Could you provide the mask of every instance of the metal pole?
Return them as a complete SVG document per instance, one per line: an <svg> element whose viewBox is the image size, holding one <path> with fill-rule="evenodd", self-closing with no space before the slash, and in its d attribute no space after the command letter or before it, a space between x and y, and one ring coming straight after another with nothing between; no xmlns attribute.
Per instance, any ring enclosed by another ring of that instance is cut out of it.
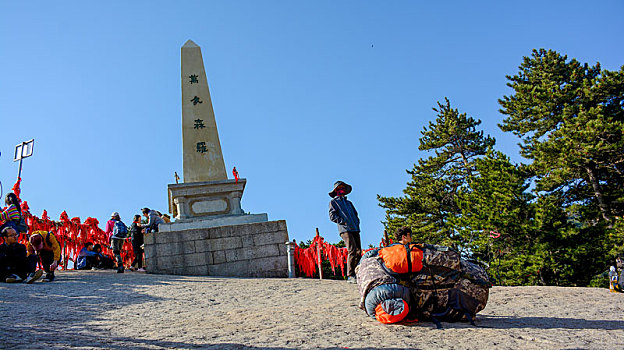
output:
<svg viewBox="0 0 624 350"><path fill-rule="evenodd" d="M20 158L19 163L18 177L18 181L20 177L21 177L22 165L23 158Z"/></svg>
<svg viewBox="0 0 624 350"><path fill-rule="evenodd" d="M66 239L65 239L63 243L63 244L64 266L63 265L64 270L67 270L68 259Z"/></svg>
<svg viewBox="0 0 624 350"><path fill-rule="evenodd" d="M287 241L285 244L287 245L288 265L288 278L294 278L296 277L295 270L295 258L294 254L295 250L295 244L293 240L293 242Z"/></svg>

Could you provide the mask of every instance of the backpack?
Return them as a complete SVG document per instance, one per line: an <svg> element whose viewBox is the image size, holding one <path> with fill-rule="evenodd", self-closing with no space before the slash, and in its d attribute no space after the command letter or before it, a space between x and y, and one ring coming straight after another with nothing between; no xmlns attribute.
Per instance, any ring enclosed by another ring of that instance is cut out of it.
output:
<svg viewBox="0 0 624 350"><path fill-rule="evenodd" d="M423 267L423 251L415 244L398 245L398 244L381 249L378 256L382 259L386 267L396 273L404 273L419 272Z"/></svg>
<svg viewBox="0 0 624 350"><path fill-rule="evenodd" d="M113 237L118 238L126 238L128 233L128 230L126 225L120 220L116 220L115 223L113 230Z"/></svg>
<svg viewBox="0 0 624 350"><path fill-rule="evenodd" d="M475 315L486 307L489 295L489 289L492 285L485 269L478 265L461 259L459 253L448 247L418 244L406 244L387 247L379 250L378 257L363 258L356 270L358 284L361 297L360 308L365 309L368 314L383 323L394 323L406 319L431 320L438 328L442 328L440 321L452 322L466 320L474 325ZM406 288L410 292L405 294Z"/></svg>

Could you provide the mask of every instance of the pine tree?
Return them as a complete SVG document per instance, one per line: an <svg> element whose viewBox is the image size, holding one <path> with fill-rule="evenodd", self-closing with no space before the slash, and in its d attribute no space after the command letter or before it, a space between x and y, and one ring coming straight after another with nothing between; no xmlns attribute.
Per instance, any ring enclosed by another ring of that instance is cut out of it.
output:
<svg viewBox="0 0 624 350"><path fill-rule="evenodd" d="M496 140L475 129L481 122L451 107L449 99L445 99L445 104L438 102L438 107L433 109L437 114L436 120L423 129L418 150L434 152L436 154L424 160L420 159L409 172L412 178L404 191L405 196L399 198L377 196L381 206L386 209L386 227L392 234L399 226L406 225L412 227L414 241L448 245L457 248L461 248L465 240L451 224L451 219L459 215L460 211L456 201L457 192L463 187L467 186L468 180L474 170L474 159L484 154L488 148L494 144Z"/></svg>
<svg viewBox="0 0 624 350"><path fill-rule="evenodd" d="M533 161L532 166L537 176L537 190L546 192L563 191L565 207L575 204L591 204L599 214L587 220L601 219L609 224L613 215L621 215L624 208L623 194L624 176L624 67L618 72L603 71L599 64L592 66L580 63L574 59L570 60L554 51L541 49L533 51L531 57L525 57L518 74L507 78L514 93L499 100L502 107L501 113L508 116L500 126L502 130L512 132L522 138L521 151L523 156Z"/></svg>
<svg viewBox="0 0 624 350"><path fill-rule="evenodd" d="M462 214L451 220L453 225L463 236L468 238L465 247L472 259L487 263L490 267L488 273L498 279L500 283L510 285L538 283L538 275L527 273L527 271L539 271L542 260L535 256L534 218L534 208L530 203L533 197L528 191L530 183L528 174L525 167L513 165L508 158L500 152L489 149L484 158L475 159L475 171L470 180L469 186L462 188L457 197L457 202Z"/></svg>
<svg viewBox="0 0 624 350"><path fill-rule="evenodd" d="M624 209L624 67L616 72L602 70L599 64L588 66L551 50L533 50L531 57L525 57L517 75L507 77L514 93L499 100L506 118L500 126L502 130L512 132L522 138L521 154L532 161L529 167L535 176L537 200L535 204L535 237L538 243L536 248L542 258L541 277L545 284L566 285L586 285L592 276L604 270L615 253L623 251L620 218Z"/></svg>

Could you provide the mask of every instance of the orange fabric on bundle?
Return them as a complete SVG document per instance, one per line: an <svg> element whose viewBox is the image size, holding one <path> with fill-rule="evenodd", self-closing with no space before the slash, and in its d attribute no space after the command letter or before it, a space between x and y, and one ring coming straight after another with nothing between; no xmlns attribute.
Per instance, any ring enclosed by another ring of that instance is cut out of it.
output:
<svg viewBox="0 0 624 350"><path fill-rule="evenodd" d="M402 320L408 315L409 309L407 302L404 300L402 300L404 304L403 310L400 314L394 315L389 314L383 309L382 304L378 304L375 309L375 318L380 322L385 324L389 324L398 322Z"/></svg>
<svg viewBox="0 0 624 350"><path fill-rule="evenodd" d="M395 245L381 249L379 252L379 256L383 261L386 267L397 273L417 272L422 270L422 264L423 254L422 250L417 248L416 244L409 244L411 265L411 271L409 271L408 264L407 250L405 245Z"/></svg>

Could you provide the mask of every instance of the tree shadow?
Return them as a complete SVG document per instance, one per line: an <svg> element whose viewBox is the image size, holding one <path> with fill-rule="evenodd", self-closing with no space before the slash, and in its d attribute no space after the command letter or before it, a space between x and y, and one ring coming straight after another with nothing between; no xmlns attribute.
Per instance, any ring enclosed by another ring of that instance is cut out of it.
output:
<svg viewBox="0 0 624 350"><path fill-rule="evenodd" d="M123 308L129 305L164 301L165 298L156 297L137 291L137 287L148 287L153 285L174 283L180 278L169 278L155 279L142 274L121 274L114 276L112 270L79 272L73 271L59 272L54 282L46 283L38 281L33 284L0 284L0 321L3 325L0 329L1 347L34 349L41 348L70 348L79 346L86 347L117 348L115 340L100 329L94 329L89 324L95 324L105 319L99 315L105 311L120 310L120 317L123 317ZM176 347L193 347L193 344L171 344Z"/></svg>
<svg viewBox="0 0 624 350"><path fill-rule="evenodd" d="M543 329L585 329L608 330L620 330L624 329L624 321L616 320L591 320L575 318L547 317L538 316L522 317L506 316L480 315L476 318L478 327L502 329L528 328Z"/></svg>

